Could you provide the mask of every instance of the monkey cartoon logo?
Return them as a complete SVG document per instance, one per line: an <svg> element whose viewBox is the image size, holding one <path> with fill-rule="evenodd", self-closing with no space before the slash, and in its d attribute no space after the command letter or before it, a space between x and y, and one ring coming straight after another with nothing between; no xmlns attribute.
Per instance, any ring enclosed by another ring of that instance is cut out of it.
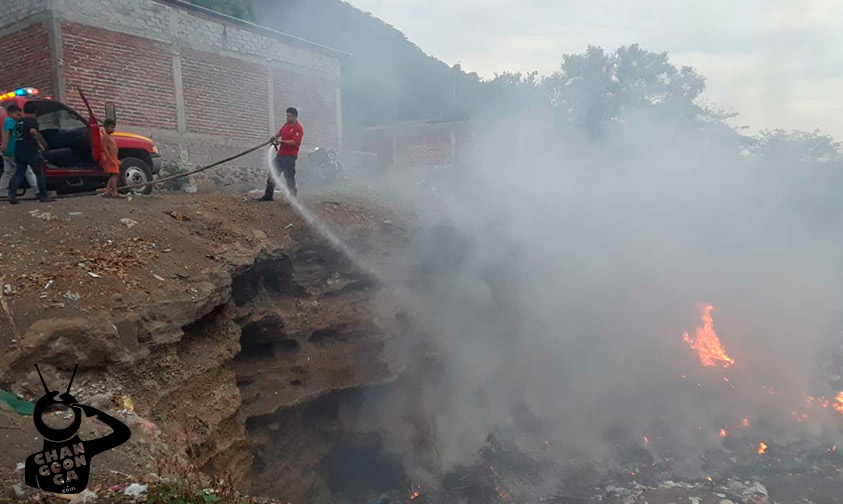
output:
<svg viewBox="0 0 843 504"><path fill-rule="evenodd" d="M55 493L70 494L83 492L88 483L91 459L98 454L113 448L127 441L131 435L129 428L118 420L97 409L77 402L70 390L78 365L74 367L73 375L64 394L49 390L40 371L36 365L45 393L36 403L33 415L35 427L44 438L43 449L27 458L25 464L25 481L28 486ZM72 423L67 427L56 429L47 426L41 416L54 404L62 404L70 408L74 415ZM112 433L97 439L86 441L81 440L77 434L83 414L90 418L96 418L111 429Z"/></svg>

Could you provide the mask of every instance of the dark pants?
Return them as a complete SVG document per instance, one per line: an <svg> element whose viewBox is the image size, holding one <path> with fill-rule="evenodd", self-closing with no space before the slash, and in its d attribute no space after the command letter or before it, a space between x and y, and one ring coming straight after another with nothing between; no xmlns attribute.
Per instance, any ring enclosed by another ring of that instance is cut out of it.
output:
<svg viewBox="0 0 843 504"><path fill-rule="evenodd" d="M11 200L16 197L18 188L25 177L27 168L31 168L36 177L38 193L38 198L42 199L47 197L45 180L43 170L43 157L39 154L28 156L18 156L16 160L17 164L16 170L10 183L9 190L9 196Z"/></svg>
<svg viewBox="0 0 843 504"><path fill-rule="evenodd" d="M297 192L295 179L296 169L296 156L276 156L273 162L273 170L277 173L282 173L285 179L289 191L294 197L297 196ZM276 184L271 172L268 177L264 197L271 198L274 193Z"/></svg>

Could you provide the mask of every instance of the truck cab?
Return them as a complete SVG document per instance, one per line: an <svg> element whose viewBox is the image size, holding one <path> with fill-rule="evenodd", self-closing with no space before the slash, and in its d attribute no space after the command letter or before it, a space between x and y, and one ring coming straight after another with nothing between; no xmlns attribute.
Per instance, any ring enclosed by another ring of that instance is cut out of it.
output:
<svg viewBox="0 0 843 504"><path fill-rule="evenodd" d="M99 135L99 129L80 114L65 104L47 97L43 97L38 89L26 87L0 95L0 125L7 115L6 108L14 102L22 108L26 102L35 102L41 133L49 147L44 153L44 172L47 188L60 194L94 190L105 185L109 176L98 163L98 153L94 151L99 142L92 143L92 135ZM121 162L118 186L125 186L151 182L161 168L162 160L153 141L145 136L122 132L114 132L113 137L118 148L118 156ZM112 104L108 104L105 117L117 118ZM151 185L138 191L148 194L152 189Z"/></svg>

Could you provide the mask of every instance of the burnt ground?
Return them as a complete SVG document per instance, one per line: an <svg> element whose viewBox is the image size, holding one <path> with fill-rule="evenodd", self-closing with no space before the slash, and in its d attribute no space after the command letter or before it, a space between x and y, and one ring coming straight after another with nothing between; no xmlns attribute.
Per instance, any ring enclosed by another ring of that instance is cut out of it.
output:
<svg viewBox="0 0 843 504"><path fill-rule="evenodd" d="M291 248L312 238L313 232L294 211L280 203L260 204L235 195L160 193L124 200L106 200L96 197L70 198L47 204L29 202L16 206L0 205L0 288L3 293L0 315L0 345L4 350L1 370L7 385L21 378L20 370L9 370L7 363L28 351L29 342L21 338L36 321L81 317L107 320L150 304L202 297L209 274L253 255L260 248ZM770 470L751 475L721 473L711 481L671 481L666 475L654 475L648 480L575 474L560 475L560 490L540 496L519 488L520 474L491 469L483 462L467 473L474 481L468 484L458 475L456 488L433 496L421 492L417 502L556 502L566 504L604 503L617 504L722 504L726 501L760 504L830 504L843 502L843 482L840 457L828 457L797 472ZM125 447L99 456L90 487L105 501L123 501L122 493L107 490L115 485L153 481L170 448L156 425L143 416L144 404L132 404L106 390L90 390L95 381L80 375L77 387L120 414L136 434ZM402 268L402 258L396 257L409 231L408 217L370 201L335 195L303 198L306 206L322 217L370 265L387 270ZM23 473L17 466L41 444L30 418L0 409L0 502L15 502L14 485L23 485ZM37 392L34 372L29 371L16 391ZM25 489L27 498L49 502L68 502ZM389 495L390 502L408 502L410 495ZM48 373L47 380L60 382L68 377ZM72 347L55 355L73 357ZM201 383L195 400L204 400ZM124 372L114 364L113 373ZM84 433L94 428L85 423Z"/></svg>

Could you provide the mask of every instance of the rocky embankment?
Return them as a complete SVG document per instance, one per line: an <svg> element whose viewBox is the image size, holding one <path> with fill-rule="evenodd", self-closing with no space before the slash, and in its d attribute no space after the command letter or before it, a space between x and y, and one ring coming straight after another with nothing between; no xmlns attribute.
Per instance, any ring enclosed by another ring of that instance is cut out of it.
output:
<svg viewBox="0 0 843 504"><path fill-rule="evenodd" d="M288 207L256 203L232 196L167 194L116 202L92 198L65 199L49 205L32 203L4 209L0 230L0 274L3 293L0 331L2 388L30 401L43 393L34 365L38 364L50 386L66 383L75 363L80 367L72 390L76 398L124 420L132 428L132 440L104 456L104 462L93 470L92 486L101 494L116 482L147 481L168 470L178 473L190 466L213 478L231 480L240 491L307 501L330 501L326 472L318 468L333 447L329 431L342 430L342 420L325 412L336 394L395 380L405 365L397 349L412 332L388 292L374 279L355 269L344 256L334 250ZM392 217L358 204L313 200L305 203L328 219L348 240L367 243L366 257L373 261L399 248L404 237ZM23 484L23 472L11 468L41 447L30 418L3 411L3 422L10 423L2 463L6 485Z"/></svg>

